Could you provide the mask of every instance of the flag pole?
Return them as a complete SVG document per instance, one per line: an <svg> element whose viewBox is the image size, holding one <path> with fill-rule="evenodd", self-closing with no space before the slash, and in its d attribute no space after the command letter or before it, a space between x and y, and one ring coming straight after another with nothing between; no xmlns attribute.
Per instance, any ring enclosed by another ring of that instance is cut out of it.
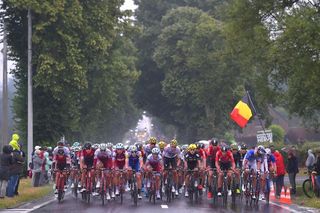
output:
<svg viewBox="0 0 320 213"><path fill-rule="evenodd" d="M259 114L258 114L256 109L252 101L250 94L248 90L246 90L246 93L248 97L250 104L252 107L254 111L254 112L257 116L259 121L264 133L269 141L270 143L271 141L271 140L266 133L265 128L259 116Z"/></svg>

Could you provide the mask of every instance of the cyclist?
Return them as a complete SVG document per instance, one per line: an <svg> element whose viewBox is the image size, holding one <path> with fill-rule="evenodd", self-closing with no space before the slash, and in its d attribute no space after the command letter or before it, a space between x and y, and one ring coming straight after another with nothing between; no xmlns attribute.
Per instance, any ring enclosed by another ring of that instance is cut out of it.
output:
<svg viewBox="0 0 320 213"><path fill-rule="evenodd" d="M158 144L160 150L161 156L163 152L165 147L166 147L166 143L164 141L160 141Z"/></svg>
<svg viewBox="0 0 320 213"><path fill-rule="evenodd" d="M203 186L206 179L205 176L206 160L207 158L205 149L205 145L203 143L199 142L197 145L197 153L199 154L200 158L199 173L200 177L199 188L203 188L201 187ZM202 193L202 191L199 192Z"/></svg>
<svg viewBox="0 0 320 213"><path fill-rule="evenodd" d="M150 184L151 172L153 171L158 173L156 177L156 193L157 199L159 199L161 198L160 193L160 175L163 169L163 165L162 158L160 154L160 149L155 147L155 148L152 149L152 154L150 154L147 158L145 165L145 170L148 172L147 177L147 187L150 188Z"/></svg>
<svg viewBox="0 0 320 213"><path fill-rule="evenodd" d="M188 150L184 157L185 161L184 162L184 166L185 170L188 170L199 171L200 161L200 155L196 152L197 150L197 145L195 144L191 144L188 146ZM189 196L188 192L189 180L190 172L191 171L187 172L185 179L185 186L186 184L185 193L185 197L187 197ZM194 185L198 185L197 181L195 181ZM201 189L201 186L200 187Z"/></svg>
<svg viewBox="0 0 320 213"><path fill-rule="evenodd" d="M107 149L112 152L113 152L113 144L110 142L109 141L106 145Z"/></svg>
<svg viewBox="0 0 320 213"><path fill-rule="evenodd" d="M57 186L58 186L60 174L64 169L69 168L70 168L70 157L69 152L65 151L67 150L63 148L65 147L57 147L59 148L55 149L54 159L55 165L55 171L57 171L56 177L55 189L55 194L58 194ZM66 191L67 187L65 182L64 190ZM67 181L67 178L66 179Z"/></svg>
<svg viewBox="0 0 320 213"><path fill-rule="evenodd" d="M239 174L240 176L240 170L242 167L242 158L241 151L240 151L238 146L236 144L232 144L234 145L231 145L233 157L235 162L235 167L236 173L234 174L238 175ZM236 193L239 194L240 192L239 183L240 179L239 178L241 177L237 177L236 180Z"/></svg>
<svg viewBox="0 0 320 213"><path fill-rule="evenodd" d="M72 172L70 176L72 182L71 186L72 190L75 186L74 183L75 182L74 175L75 177L74 171L75 172L74 170L79 170L80 168L80 153L81 149L80 146L75 146L73 150L73 152L71 152L71 165L73 169L74 172Z"/></svg>
<svg viewBox="0 0 320 213"><path fill-rule="evenodd" d="M81 181L82 189L81 188L80 192L85 192L86 190L85 186L86 176L86 172L84 172L82 171L86 170L91 173L91 176L94 177L94 155L95 151L92 147L91 143L90 142L86 142L83 147L83 149L80 154L80 168L82 172Z"/></svg>
<svg viewBox="0 0 320 213"><path fill-rule="evenodd" d="M111 188L111 174L110 172L113 166L113 158L112 153L108 148L107 150L107 146L105 143L101 143L103 144L100 144L100 148L95 151L94 164L96 169L105 169L106 181L106 187L107 185L106 198L108 200L112 199L111 198L109 191ZM97 181L97 183L96 188L99 189L100 187L101 182L99 181ZM113 191L111 189L112 197L115 197Z"/></svg>
<svg viewBox="0 0 320 213"><path fill-rule="evenodd" d="M137 147L134 145L133 145L129 147L128 158L127 163L129 164L127 165L128 171L128 177L131 177L132 175L132 171L133 169L136 173L137 184L138 192L138 199L142 199L141 192L142 185L141 174L140 172L143 165L143 159L140 151L138 151Z"/></svg>
<svg viewBox="0 0 320 213"><path fill-rule="evenodd" d="M223 173L223 171L227 171L228 181L228 186L230 185L231 179L232 171L235 172L236 175L237 173L235 169L235 163L232 152L231 152L227 146L223 146L220 151L217 152L215 162L218 174L219 174L218 179L218 196L221 196ZM231 195L231 190L228 190L228 195Z"/></svg>
<svg viewBox="0 0 320 213"><path fill-rule="evenodd" d="M239 165L241 169L243 168L243 164L244 158L247 152L247 148L246 144L242 144L240 150L240 165Z"/></svg>
<svg viewBox="0 0 320 213"><path fill-rule="evenodd" d="M207 164L206 164L209 170L208 177L208 185L209 189L207 195L207 196L210 200L212 197L212 190L213 174L213 170L216 169L216 165L215 162L216 158L216 154L219 150L220 152L220 147L218 145L218 141L214 139L213 138L210 142L210 144L207 151L207 161L206 159Z"/></svg>
<svg viewBox="0 0 320 213"><path fill-rule="evenodd" d="M127 160L127 156L124 145L121 143L117 143L115 149L116 147L116 149L113 154L113 163L115 171L114 176L114 184L116 187L116 196L120 195L119 194L120 174L118 170L126 170ZM123 176L126 177L126 175ZM126 183L126 181L123 182Z"/></svg>
<svg viewBox="0 0 320 213"><path fill-rule="evenodd" d="M178 196L178 190L176 190L178 185L178 181L177 166L178 165L180 164L181 154L179 147L177 147L178 145L178 143L176 139L173 139L165 148L163 153L164 165L164 170L165 168L164 175L164 180L166 180L167 174L166 170L170 168L173 169L173 173L174 183L172 187L172 192L175 193L176 196Z"/></svg>
<svg viewBox="0 0 320 213"><path fill-rule="evenodd" d="M157 146L157 139L154 137L150 137L149 142L148 140L149 144L146 144L143 148L144 155L143 158L143 162L145 163L147 158L151 153L153 148L158 147L156 148L160 148Z"/></svg>
<svg viewBox="0 0 320 213"><path fill-rule="evenodd" d="M244 176L244 180L246 183L248 175L251 171L249 170L253 170L254 171L253 180L253 188L257 187L256 186L256 173L260 173L261 171L261 163L262 163L264 159L263 160L264 155L266 152L263 146L257 146L259 147L255 148L254 147L247 152L245 156L245 160L243 162L243 168L245 169ZM256 199L255 194L254 192L252 199Z"/></svg>

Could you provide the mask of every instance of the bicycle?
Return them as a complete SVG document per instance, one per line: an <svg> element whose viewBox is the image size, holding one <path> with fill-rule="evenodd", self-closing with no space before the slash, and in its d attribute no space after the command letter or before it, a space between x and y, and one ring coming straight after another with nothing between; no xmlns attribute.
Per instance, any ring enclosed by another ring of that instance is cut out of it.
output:
<svg viewBox="0 0 320 213"><path fill-rule="evenodd" d="M119 171L119 181L120 179L119 185L119 189L120 203L123 204L123 196L125 189L126 178L125 174L126 170L124 169L117 169L115 170L117 174Z"/></svg>
<svg viewBox="0 0 320 213"><path fill-rule="evenodd" d="M100 189L99 191L102 203L103 206L105 203L105 199L108 188L109 190L108 186L109 182L107 177L106 172L109 173L110 173L110 169L102 168L99 170L101 171L100 184ZM110 176L109 179L111 179Z"/></svg>
<svg viewBox="0 0 320 213"><path fill-rule="evenodd" d="M85 185L86 191L84 192L82 192L82 199L86 201L89 205L90 203L92 190L93 188L93 181L94 177L93 172L94 174L93 170L95 169L91 168L84 168L82 172L84 172L86 173L85 178Z"/></svg>
<svg viewBox="0 0 320 213"><path fill-rule="evenodd" d="M79 171L77 167L73 167L71 170L70 174L72 175L70 175L72 178L72 183L74 187L73 186L72 192L76 199L77 197L78 199L78 192L79 176Z"/></svg>
<svg viewBox="0 0 320 213"><path fill-rule="evenodd" d="M156 180L158 175L159 177L160 173L155 171L152 171L152 175L150 181L149 196L149 202L153 202L153 204L155 204L156 198L156 190L157 186L156 188L157 181ZM160 196L162 200L161 192L160 195Z"/></svg>
<svg viewBox="0 0 320 213"><path fill-rule="evenodd" d="M265 190L264 194L265 194L266 203L269 204L270 198L270 173L268 173L266 174L265 183L266 183L265 186Z"/></svg>
<svg viewBox="0 0 320 213"><path fill-rule="evenodd" d="M320 193L320 190L316 183L316 178L315 180L316 173L314 172L308 171L308 175L309 175L308 179L306 179L303 183L302 188L303 186L303 191L306 196L310 198L312 198L316 196L319 197Z"/></svg>
<svg viewBox="0 0 320 213"><path fill-rule="evenodd" d="M173 183L172 184L173 176L173 169L168 169L164 170L167 172L167 178L165 180L165 191L168 204L169 203L174 199L175 195L172 191Z"/></svg>
<svg viewBox="0 0 320 213"><path fill-rule="evenodd" d="M133 200L135 206L137 206L138 200L138 191L137 184L136 171L134 170L132 170L130 185L131 196Z"/></svg>
<svg viewBox="0 0 320 213"><path fill-rule="evenodd" d="M254 192L255 196L255 198L254 200L252 196L252 203L253 203L257 205L259 200L260 192L260 188L261 176L260 172L257 172L256 175L256 187Z"/></svg>
<svg viewBox="0 0 320 213"><path fill-rule="evenodd" d="M57 198L60 204L64 198L65 192L65 183L67 178L68 172L68 170L66 169L62 170L57 170L55 171L59 173L56 176L56 178L58 178L57 184L58 196Z"/></svg>
<svg viewBox="0 0 320 213"><path fill-rule="evenodd" d="M189 183L187 187L189 195L189 198L192 204L194 200L197 204L198 203L200 194L200 192L198 188L198 178L196 178L196 173L197 175L198 171L192 170L186 170L187 174L188 172Z"/></svg>
<svg viewBox="0 0 320 213"><path fill-rule="evenodd" d="M234 172L232 173L231 182L231 186L232 196L231 194L232 200L232 205L235 205L236 198L237 194L236 189L237 191L236 180L236 176Z"/></svg>
<svg viewBox="0 0 320 213"><path fill-rule="evenodd" d="M250 201L250 205L251 205L252 201L253 189L253 171L255 170L251 169L249 173L246 181L244 181L245 190L244 192L246 200L246 205L248 205Z"/></svg>
<svg viewBox="0 0 320 213"><path fill-rule="evenodd" d="M228 187L228 170L223 170L223 191L222 189L223 193L223 205L225 206L227 205Z"/></svg>

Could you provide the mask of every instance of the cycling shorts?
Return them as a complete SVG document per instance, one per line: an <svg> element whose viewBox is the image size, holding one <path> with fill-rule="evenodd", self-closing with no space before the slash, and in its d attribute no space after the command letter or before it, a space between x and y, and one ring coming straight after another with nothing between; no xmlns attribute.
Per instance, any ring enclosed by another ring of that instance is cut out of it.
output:
<svg viewBox="0 0 320 213"><path fill-rule="evenodd" d="M220 167L222 171L226 170L230 170L231 168L231 163L229 162L227 163L220 163Z"/></svg>
<svg viewBox="0 0 320 213"><path fill-rule="evenodd" d="M172 169L176 169L177 167L177 165L176 158L170 158L164 157L164 167L165 169L169 169L170 168L170 164Z"/></svg>

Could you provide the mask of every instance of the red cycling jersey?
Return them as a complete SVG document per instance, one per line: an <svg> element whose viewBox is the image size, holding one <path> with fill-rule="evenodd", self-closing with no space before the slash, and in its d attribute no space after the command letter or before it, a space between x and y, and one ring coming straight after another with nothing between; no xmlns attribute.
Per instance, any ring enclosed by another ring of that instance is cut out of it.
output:
<svg viewBox="0 0 320 213"><path fill-rule="evenodd" d="M207 155L211 161L215 161L217 152L219 152L221 150L219 146L214 146L210 145L208 148L207 153Z"/></svg>
<svg viewBox="0 0 320 213"><path fill-rule="evenodd" d="M125 152L124 152L120 154L119 154L115 152L114 157L115 167L118 167L119 169L123 169L125 165L125 162L126 156Z"/></svg>
<svg viewBox="0 0 320 213"><path fill-rule="evenodd" d="M206 153L204 149L199 149L198 152L201 160L202 159L206 159Z"/></svg>
<svg viewBox="0 0 320 213"><path fill-rule="evenodd" d="M66 164L67 162L67 156L65 155L55 155L54 161L58 164Z"/></svg>
<svg viewBox="0 0 320 213"><path fill-rule="evenodd" d="M234 162L234 160L233 155L231 151L227 151L227 152L224 156L223 154L221 150L217 152L215 161L218 162L226 164L226 163L230 163Z"/></svg>

